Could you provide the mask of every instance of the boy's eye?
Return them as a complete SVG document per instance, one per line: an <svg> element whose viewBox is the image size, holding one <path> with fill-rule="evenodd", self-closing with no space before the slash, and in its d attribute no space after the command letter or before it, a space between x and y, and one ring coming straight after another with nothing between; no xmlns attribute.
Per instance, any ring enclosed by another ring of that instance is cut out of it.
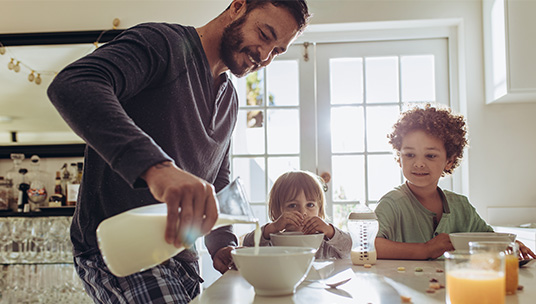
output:
<svg viewBox="0 0 536 304"><path fill-rule="evenodd" d="M263 40L269 40L269 37L263 32L265 31L259 30L260 31L260 35Z"/></svg>
<svg viewBox="0 0 536 304"><path fill-rule="evenodd" d="M427 156L427 157L432 159L437 157L438 156L434 154L430 154L428 155Z"/></svg>
<svg viewBox="0 0 536 304"><path fill-rule="evenodd" d="M409 158L414 156L414 154L412 153L405 153L404 152L403 157L405 157Z"/></svg>

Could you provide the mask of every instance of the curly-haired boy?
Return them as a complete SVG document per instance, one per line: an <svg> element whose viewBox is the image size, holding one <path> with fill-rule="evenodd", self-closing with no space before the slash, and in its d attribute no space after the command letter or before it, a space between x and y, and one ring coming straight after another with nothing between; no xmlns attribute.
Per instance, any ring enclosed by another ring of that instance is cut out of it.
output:
<svg viewBox="0 0 536 304"><path fill-rule="evenodd" d="M387 136L396 153L396 159L402 169L406 182L384 195L375 210L380 224L379 232L375 242L378 258L391 259L426 259L440 257L446 251L454 250L448 234L456 232L493 232L492 228L481 218L465 196L439 188L438 184L440 177L451 173L459 164L463 156L463 149L467 144L466 133L466 124L463 116L453 114L449 108L442 109L428 104L423 108L416 107L403 113L393 127L393 132ZM531 250L519 242L522 257L534 256Z"/></svg>

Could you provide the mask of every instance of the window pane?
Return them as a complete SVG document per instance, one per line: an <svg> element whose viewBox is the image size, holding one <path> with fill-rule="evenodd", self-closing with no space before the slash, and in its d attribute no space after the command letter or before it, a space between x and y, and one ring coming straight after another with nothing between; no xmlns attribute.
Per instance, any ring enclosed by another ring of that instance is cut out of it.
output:
<svg viewBox="0 0 536 304"><path fill-rule="evenodd" d="M272 110L268 110L267 124L268 148L268 153L272 154L277 153L281 154L294 153L299 153L300 138L299 117L299 113L297 109L276 109Z"/></svg>
<svg viewBox="0 0 536 304"><path fill-rule="evenodd" d="M248 195L251 202L265 202L266 196L265 168L264 158L258 158L233 158L233 168L232 166L233 179L239 176L243 182L246 194Z"/></svg>
<svg viewBox="0 0 536 304"><path fill-rule="evenodd" d="M434 59L434 55L421 55L417 56L401 56L401 72L402 94L402 102L435 102L435 82Z"/></svg>
<svg viewBox="0 0 536 304"><path fill-rule="evenodd" d="M365 64L366 82L366 103L375 103L398 102L399 98L398 73L398 61L397 57L371 57L365 59L366 65Z"/></svg>
<svg viewBox="0 0 536 304"><path fill-rule="evenodd" d="M265 70L262 69L255 72L249 74L245 77L246 83L246 105L251 106L256 106L263 105L264 95L264 74Z"/></svg>
<svg viewBox="0 0 536 304"><path fill-rule="evenodd" d="M367 109L367 145L368 151L377 152L382 152L391 151L392 147L388 142L387 134L392 133L392 127L397 120L399 115L399 106L369 106Z"/></svg>
<svg viewBox="0 0 536 304"><path fill-rule="evenodd" d="M298 67L298 62L294 60L280 60L274 61L267 67L267 79L268 101L269 106L274 105L278 106L287 105L298 105L299 99Z"/></svg>
<svg viewBox="0 0 536 304"><path fill-rule="evenodd" d="M335 59L330 59L330 94L331 104L340 104L363 103L363 63L362 58L337 58Z"/></svg>
<svg viewBox="0 0 536 304"><path fill-rule="evenodd" d="M333 180L332 185L333 201L360 201L364 202L365 191L364 174L364 160L363 156L333 156L332 159Z"/></svg>
<svg viewBox="0 0 536 304"><path fill-rule="evenodd" d="M300 160L298 156L294 157L269 157L268 160L268 191L270 190L273 184L278 177L287 171L299 169L300 165L299 162Z"/></svg>
<svg viewBox="0 0 536 304"><path fill-rule="evenodd" d="M368 158L368 178L369 196L369 200L376 201L393 188L401 183L400 168L393 155L389 154L390 155L370 155Z"/></svg>
<svg viewBox="0 0 536 304"><path fill-rule="evenodd" d="M336 153L349 152L360 152L364 151L364 124L363 107L337 107L331 109L331 130L332 152Z"/></svg>
<svg viewBox="0 0 536 304"><path fill-rule="evenodd" d="M262 120L263 111L253 111L239 110L238 119L233 136L233 154L264 154L265 150L264 129L262 126L258 127L257 120Z"/></svg>
<svg viewBox="0 0 536 304"><path fill-rule="evenodd" d="M333 207L333 225L340 229L347 231L347 226L348 216L353 210L356 205L357 204L335 204Z"/></svg>

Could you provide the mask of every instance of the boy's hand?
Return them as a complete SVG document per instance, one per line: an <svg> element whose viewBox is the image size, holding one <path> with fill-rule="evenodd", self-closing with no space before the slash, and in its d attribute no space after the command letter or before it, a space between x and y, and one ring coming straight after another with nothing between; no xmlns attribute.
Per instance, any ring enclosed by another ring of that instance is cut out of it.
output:
<svg viewBox="0 0 536 304"><path fill-rule="evenodd" d="M303 234L313 234L318 232L322 232L329 240L333 237L335 233L335 229L329 224L324 221L324 220L317 216L313 216L305 220L302 230Z"/></svg>
<svg viewBox="0 0 536 304"><path fill-rule="evenodd" d="M428 252L428 258L436 259L437 258L444 254L444 252L454 250L454 248L447 233L441 233L427 242L425 244L426 247Z"/></svg>
<svg viewBox="0 0 536 304"><path fill-rule="evenodd" d="M519 249L519 259L536 259L536 255L531 249L526 246L521 242L516 240L517 245L518 243Z"/></svg>
<svg viewBox="0 0 536 304"><path fill-rule="evenodd" d="M228 246L226 247L220 248L216 253L213 258L213 267L217 270L222 274L224 274L227 270L232 269L236 269L236 267L233 262L231 254L231 252L235 247Z"/></svg>

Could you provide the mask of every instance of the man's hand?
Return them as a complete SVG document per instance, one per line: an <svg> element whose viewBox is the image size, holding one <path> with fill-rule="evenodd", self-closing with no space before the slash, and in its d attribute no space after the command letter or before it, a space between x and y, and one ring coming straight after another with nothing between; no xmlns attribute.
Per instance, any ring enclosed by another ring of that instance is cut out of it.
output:
<svg viewBox="0 0 536 304"><path fill-rule="evenodd" d="M236 269L232 259L231 252L235 247L228 246L226 247L220 248L216 253L213 258L213 267L217 270L222 274L224 274L227 270L232 269Z"/></svg>
<svg viewBox="0 0 536 304"><path fill-rule="evenodd" d="M436 259L437 258L441 256L445 252L454 250L454 248L447 233L441 233L427 242L425 244L426 247L428 252L428 258Z"/></svg>
<svg viewBox="0 0 536 304"><path fill-rule="evenodd" d="M155 165L148 169L142 176L156 200L167 204L167 219L165 237L166 241L176 247L184 246L189 247L195 242L196 238L209 232L214 225L218 217L217 208L217 202L214 187L206 181L180 169L170 162L164 162Z"/></svg>

